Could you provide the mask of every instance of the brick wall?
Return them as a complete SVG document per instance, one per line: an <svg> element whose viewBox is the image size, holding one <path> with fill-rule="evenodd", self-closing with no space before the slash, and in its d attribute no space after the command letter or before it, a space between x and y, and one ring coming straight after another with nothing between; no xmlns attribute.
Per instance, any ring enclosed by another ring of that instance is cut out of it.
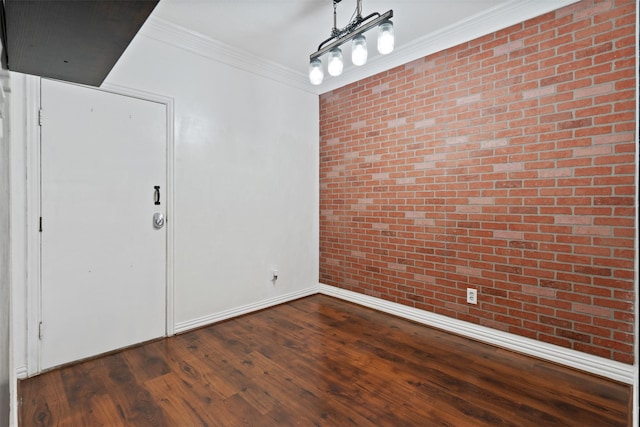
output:
<svg viewBox="0 0 640 427"><path fill-rule="evenodd" d="M427 57L320 96L321 147L320 282L625 363L633 363L635 189L635 1L587 0ZM478 305L466 304L467 287L478 289Z"/></svg>

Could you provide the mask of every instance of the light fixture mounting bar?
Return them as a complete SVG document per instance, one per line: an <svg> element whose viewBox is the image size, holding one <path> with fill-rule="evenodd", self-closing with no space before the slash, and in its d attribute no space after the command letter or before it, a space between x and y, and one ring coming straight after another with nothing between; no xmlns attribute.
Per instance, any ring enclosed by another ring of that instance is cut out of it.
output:
<svg viewBox="0 0 640 427"><path fill-rule="evenodd" d="M365 32L383 22L393 17L393 10L390 10L385 13L379 16L375 19L368 22L363 23L360 27L347 34L340 37L331 43L325 46L320 48L315 52L310 55L310 60L316 59L332 49L341 45L352 39L356 36Z"/></svg>

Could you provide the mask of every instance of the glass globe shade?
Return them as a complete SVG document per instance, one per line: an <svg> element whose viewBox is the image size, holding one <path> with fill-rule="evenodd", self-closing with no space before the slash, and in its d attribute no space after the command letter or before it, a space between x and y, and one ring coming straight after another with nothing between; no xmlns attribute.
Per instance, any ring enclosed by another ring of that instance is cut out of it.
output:
<svg viewBox="0 0 640 427"><path fill-rule="evenodd" d="M380 54L388 54L392 52L394 48L394 34L393 23L388 20L379 25L379 31L377 47Z"/></svg>
<svg viewBox="0 0 640 427"><path fill-rule="evenodd" d="M368 53L367 48L366 39L364 35L359 35L353 39L352 46L352 63L357 66L361 66L367 63L367 59Z"/></svg>
<svg viewBox="0 0 640 427"><path fill-rule="evenodd" d="M324 75L322 67L322 61L318 58L314 58L316 59L311 60L309 66L309 80L312 85L319 85L323 82Z"/></svg>
<svg viewBox="0 0 640 427"><path fill-rule="evenodd" d="M332 76L338 76L342 74L343 68L343 59L342 52L340 48L334 48L329 51L328 57L328 73Z"/></svg>

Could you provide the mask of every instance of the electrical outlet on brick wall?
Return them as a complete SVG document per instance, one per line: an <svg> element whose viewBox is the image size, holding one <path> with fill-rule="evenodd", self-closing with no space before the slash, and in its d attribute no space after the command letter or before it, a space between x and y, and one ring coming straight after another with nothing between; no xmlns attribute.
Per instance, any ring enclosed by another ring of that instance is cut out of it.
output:
<svg viewBox="0 0 640 427"><path fill-rule="evenodd" d="M467 303L472 304L477 304L477 290L472 288L467 288Z"/></svg>

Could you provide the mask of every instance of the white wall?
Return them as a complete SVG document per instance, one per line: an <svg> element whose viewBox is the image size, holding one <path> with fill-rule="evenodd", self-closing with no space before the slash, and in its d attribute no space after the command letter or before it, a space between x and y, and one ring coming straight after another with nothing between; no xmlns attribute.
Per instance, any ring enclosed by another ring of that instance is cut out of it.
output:
<svg viewBox="0 0 640 427"><path fill-rule="evenodd" d="M9 165L9 139L6 133L6 115L8 111L6 107L7 101L4 90L0 87L0 426L9 426L10 391L14 388L9 384L13 378L11 371L10 326L11 289L10 280L10 226ZM5 77L0 76L0 85L5 86Z"/></svg>
<svg viewBox="0 0 640 427"><path fill-rule="evenodd" d="M318 95L245 71L188 50L139 34L109 75L105 83L108 88L126 88L173 98L175 115L174 214L174 242L175 328L180 331L281 301L316 292L318 280ZM17 255L13 265L21 268L20 274L15 273L16 306L25 309L16 315L15 367L23 376L34 362L33 331L27 336L28 322L34 323L34 306L30 292L33 286L32 262L33 233L24 232L32 217L28 212L31 196L26 170L34 164L34 149L37 139L27 124L26 129L18 129L12 147L16 146L19 182L11 184L18 214L13 223L21 237L14 249ZM15 104L23 124L33 106L28 98ZM15 74L20 94L29 98L31 80ZM271 267L278 267L279 277L275 285L270 280ZM19 193L26 189L26 197Z"/></svg>
<svg viewBox="0 0 640 427"><path fill-rule="evenodd" d="M318 269L317 204L319 117L317 96L227 65L142 35L134 40L108 77L106 82L175 98L175 317L178 327L214 317L219 313L316 286ZM269 280L270 266L277 266L281 275L275 286Z"/></svg>

